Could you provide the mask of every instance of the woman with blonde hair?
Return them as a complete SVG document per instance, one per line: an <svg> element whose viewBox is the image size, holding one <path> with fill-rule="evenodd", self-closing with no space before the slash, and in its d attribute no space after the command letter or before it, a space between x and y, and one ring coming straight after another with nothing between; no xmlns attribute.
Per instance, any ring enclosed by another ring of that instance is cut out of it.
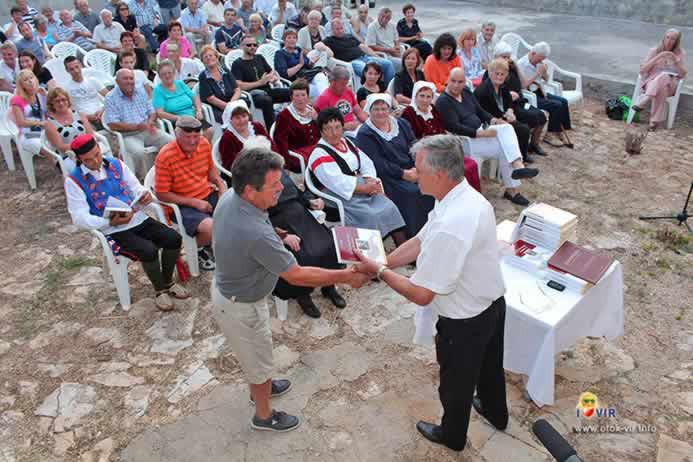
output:
<svg viewBox="0 0 693 462"><path fill-rule="evenodd" d="M473 85L476 86L480 83L484 70L481 65L481 56L476 46L477 41L476 34L473 29L468 29L461 33L458 39L459 49L458 47L457 53L461 60L464 68L466 78L472 80Z"/></svg>
<svg viewBox="0 0 693 462"><path fill-rule="evenodd" d="M651 101L650 130L655 130L665 118L665 99L674 95L679 81L687 76L687 70L685 63L685 51L681 48L682 34L678 29L668 29L658 47L652 48L640 66L641 86L642 95L632 108L639 113L647 103Z"/></svg>
<svg viewBox="0 0 693 462"><path fill-rule="evenodd" d="M257 13L254 13L249 16L249 24L247 34L252 36L256 39L256 43L259 45L267 42L267 33L265 28L263 25L263 20L261 15Z"/></svg>
<svg viewBox="0 0 693 462"><path fill-rule="evenodd" d="M69 94L62 88L58 87L49 91L46 101L46 105L48 113L48 122L44 126L47 139L54 148L66 158L67 152L71 150L70 145L73 139L80 135L87 134L94 134L94 130L86 116L83 114L79 114L73 110ZM68 171L72 170L68 165Z"/></svg>
<svg viewBox="0 0 693 462"><path fill-rule="evenodd" d="M22 149L30 152L34 155L38 155L41 151L41 143L40 141L41 133L45 125L46 115L46 98L39 90L39 82L31 69L23 69L17 74L15 94L10 100L11 113L15 123L19 129L19 138Z"/></svg>

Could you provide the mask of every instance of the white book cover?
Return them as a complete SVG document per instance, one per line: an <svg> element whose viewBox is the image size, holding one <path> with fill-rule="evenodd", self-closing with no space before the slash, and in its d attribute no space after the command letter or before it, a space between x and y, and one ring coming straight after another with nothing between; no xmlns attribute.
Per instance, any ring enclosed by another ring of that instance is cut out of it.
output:
<svg viewBox="0 0 693 462"><path fill-rule="evenodd" d="M577 216L571 213L545 203L537 203L529 206L526 210L527 215L545 223L554 225L563 228L569 225L573 222L577 220Z"/></svg>

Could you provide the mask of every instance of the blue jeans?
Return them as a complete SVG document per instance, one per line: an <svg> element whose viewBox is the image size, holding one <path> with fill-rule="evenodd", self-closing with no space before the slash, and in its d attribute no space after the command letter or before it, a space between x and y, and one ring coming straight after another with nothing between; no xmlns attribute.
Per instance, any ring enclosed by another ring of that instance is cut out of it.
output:
<svg viewBox="0 0 693 462"><path fill-rule="evenodd" d="M376 62L380 65L383 70L383 78L386 86L394 76L395 72L392 62L386 58L377 57L364 55L357 59L351 62L354 71L360 78L362 74L365 67L366 63L372 62Z"/></svg>
<svg viewBox="0 0 693 462"><path fill-rule="evenodd" d="M152 25L143 25L139 27L140 31L144 36L151 49L154 54L159 50L159 44L156 38L153 33Z"/></svg>

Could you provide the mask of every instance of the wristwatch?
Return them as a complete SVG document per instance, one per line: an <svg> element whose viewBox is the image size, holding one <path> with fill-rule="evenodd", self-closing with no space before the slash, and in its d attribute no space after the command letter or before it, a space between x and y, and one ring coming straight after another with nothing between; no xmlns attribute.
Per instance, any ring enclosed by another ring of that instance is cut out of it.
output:
<svg viewBox="0 0 693 462"><path fill-rule="evenodd" d="M376 278L379 280L381 280L382 274L383 274L385 270L389 269L386 265L382 264L378 267L378 269L376 273Z"/></svg>

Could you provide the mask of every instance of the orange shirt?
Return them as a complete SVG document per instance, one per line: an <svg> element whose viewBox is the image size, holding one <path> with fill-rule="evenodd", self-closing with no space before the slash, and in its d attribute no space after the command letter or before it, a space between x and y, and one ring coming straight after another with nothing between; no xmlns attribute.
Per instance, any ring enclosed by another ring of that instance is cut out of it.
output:
<svg viewBox="0 0 693 462"><path fill-rule="evenodd" d="M189 156L182 152L176 140L165 145L159 152L155 161L156 174L154 188L157 193L170 192L189 198L206 199L212 191L208 178L211 170L215 168L211 156L211 144L202 136L196 151Z"/></svg>
<svg viewBox="0 0 693 462"><path fill-rule="evenodd" d="M455 55L453 59L443 63L436 59L434 55L432 54L427 57L423 69L426 80L435 84L438 93L441 93L445 88L450 71L456 67L463 67L459 56Z"/></svg>

